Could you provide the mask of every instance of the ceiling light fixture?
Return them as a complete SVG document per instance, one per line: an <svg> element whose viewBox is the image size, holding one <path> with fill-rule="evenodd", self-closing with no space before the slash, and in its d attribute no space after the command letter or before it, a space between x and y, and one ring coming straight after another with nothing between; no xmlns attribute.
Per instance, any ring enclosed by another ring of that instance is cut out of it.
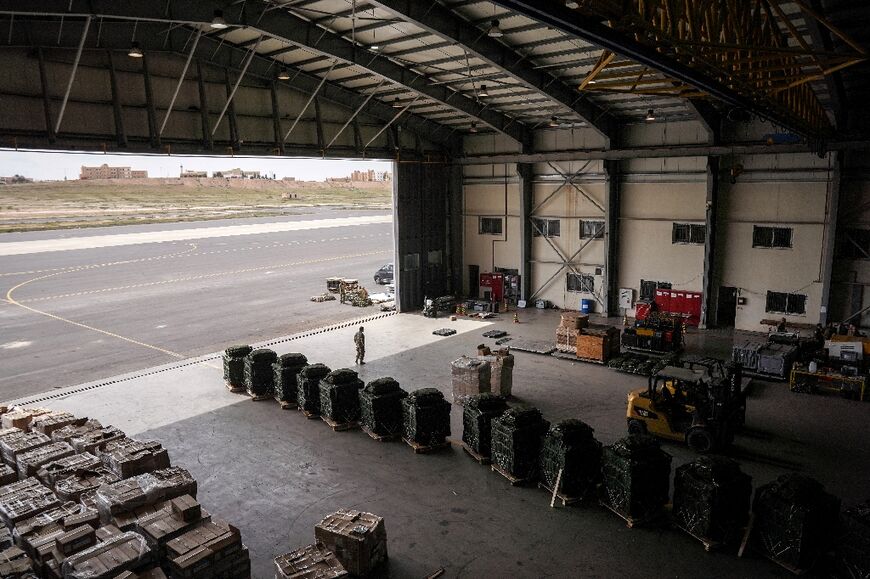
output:
<svg viewBox="0 0 870 579"><path fill-rule="evenodd" d="M557 117L553 115L550 119L548 126L552 128L557 128L561 125L560 124Z"/></svg>
<svg viewBox="0 0 870 579"><path fill-rule="evenodd" d="M484 98L489 97L489 94L487 90L487 86L484 84L485 85L481 85L481 89L478 94L479 96Z"/></svg>
<svg viewBox="0 0 870 579"><path fill-rule="evenodd" d="M369 50L376 52L380 50L380 46L377 44L373 44L369 46Z"/></svg>
<svg viewBox="0 0 870 579"><path fill-rule="evenodd" d="M398 96L396 96L392 104L392 107L395 108L402 108L403 105L402 105Z"/></svg>
<svg viewBox="0 0 870 579"><path fill-rule="evenodd" d="M645 118L646 123L647 122L652 122L656 120L655 114L653 109L649 109Z"/></svg>
<svg viewBox="0 0 870 579"><path fill-rule="evenodd" d="M214 10L213 19L211 22L210 27L213 29L225 29L229 26L223 15L223 11L218 9Z"/></svg>
<svg viewBox="0 0 870 579"><path fill-rule="evenodd" d="M144 56L143 52L138 42L135 41L131 43L131 47L128 52L128 56L132 58L143 58Z"/></svg>
<svg viewBox="0 0 870 579"><path fill-rule="evenodd" d="M286 67L282 67L277 77L279 81L280 80L289 80L290 78L289 72Z"/></svg>
<svg viewBox="0 0 870 579"><path fill-rule="evenodd" d="M471 124L469 131L471 133L476 133L478 132L477 127L477 122L473 121Z"/></svg>
<svg viewBox="0 0 870 579"><path fill-rule="evenodd" d="M571 0L566 0L565 5L566 8L573 9L579 8L579 3L575 1Z"/></svg>
<svg viewBox="0 0 870 579"><path fill-rule="evenodd" d="M490 24L490 27L487 32L488 36L492 38L500 38L504 36L504 32L500 29L499 24L499 20L493 19Z"/></svg>

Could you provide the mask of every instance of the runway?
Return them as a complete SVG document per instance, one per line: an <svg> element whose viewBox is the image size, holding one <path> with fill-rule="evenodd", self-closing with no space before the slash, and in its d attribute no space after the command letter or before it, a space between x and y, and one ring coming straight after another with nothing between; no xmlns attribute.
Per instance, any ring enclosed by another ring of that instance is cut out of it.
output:
<svg viewBox="0 0 870 579"><path fill-rule="evenodd" d="M326 276L356 277L373 292L380 291L371 278L380 266L393 260L392 218L388 212L315 209L310 214L277 218L225 220L198 223L146 225L57 232L0 235L0 366L0 399L7 400L220 350L231 344L259 341L372 313L376 308L355 308L333 302L313 303L308 298L324 291Z"/></svg>

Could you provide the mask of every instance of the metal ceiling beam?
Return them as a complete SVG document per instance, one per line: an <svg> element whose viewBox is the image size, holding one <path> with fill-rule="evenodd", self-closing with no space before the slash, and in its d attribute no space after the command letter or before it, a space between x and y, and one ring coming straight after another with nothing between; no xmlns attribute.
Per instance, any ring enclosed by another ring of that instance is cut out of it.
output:
<svg viewBox="0 0 870 579"><path fill-rule="evenodd" d="M491 0L495 4L541 22L558 30L614 52L659 71L674 79L690 85L732 106L745 109L771 121L792 132L810 138L818 138L809 128L789 117L775 112L768 107L758 104L698 70L686 65L607 26L597 19L565 7L563 3L525 0Z"/></svg>
<svg viewBox="0 0 870 579"><path fill-rule="evenodd" d="M841 131L846 128L848 121L848 112L845 106L845 91L841 72L835 72L824 77L832 107L835 127ZM830 52L834 50L830 31L822 27L816 19L805 14L804 18L814 46L822 47L824 51ZM819 14L825 14L820 0L810 0L811 7Z"/></svg>
<svg viewBox="0 0 870 579"><path fill-rule="evenodd" d="M323 54L356 64L398 84L459 110L477 121L522 143L530 141L525 127L514 119L446 87L431 86L427 78L382 56L360 49L339 34L323 29L300 17L283 11L274 11L262 19L249 18L256 23L252 30L289 43L306 46ZM25 4L15 0L0 0L0 14L16 14L90 17L94 16L103 18L205 25L211 22L215 9L222 9L228 21L241 17L244 7L227 9L220 0L174 0L165 12L162 3L126 0L33 0Z"/></svg>
<svg viewBox="0 0 870 579"><path fill-rule="evenodd" d="M546 72L535 68L521 55L489 36L483 31L437 3L407 1L403 0L373 0L373 3L444 39L456 41L474 55L529 88L533 88L570 109L609 142L611 131L609 116L599 107L587 99L583 94Z"/></svg>

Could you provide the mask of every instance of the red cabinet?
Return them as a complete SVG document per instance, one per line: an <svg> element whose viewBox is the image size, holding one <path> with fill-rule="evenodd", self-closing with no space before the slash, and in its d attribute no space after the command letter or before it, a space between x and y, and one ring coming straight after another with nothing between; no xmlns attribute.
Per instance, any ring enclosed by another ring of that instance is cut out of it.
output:
<svg viewBox="0 0 870 579"><path fill-rule="evenodd" d="M669 313L679 315L685 318L685 324L693 326L697 326L700 321L702 292L666 289L657 289L655 297L655 305L657 310L664 313Z"/></svg>

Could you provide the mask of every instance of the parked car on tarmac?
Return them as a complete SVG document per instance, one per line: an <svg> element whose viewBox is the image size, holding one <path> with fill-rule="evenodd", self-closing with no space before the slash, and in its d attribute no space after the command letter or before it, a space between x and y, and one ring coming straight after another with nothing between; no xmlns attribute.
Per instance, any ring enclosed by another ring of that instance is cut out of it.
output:
<svg viewBox="0 0 870 579"><path fill-rule="evenodd" d="M392 283L394 275L394 264L390 263L383 266L375 273L374 278L374 282L380 285L385 284Z"/></svg>

